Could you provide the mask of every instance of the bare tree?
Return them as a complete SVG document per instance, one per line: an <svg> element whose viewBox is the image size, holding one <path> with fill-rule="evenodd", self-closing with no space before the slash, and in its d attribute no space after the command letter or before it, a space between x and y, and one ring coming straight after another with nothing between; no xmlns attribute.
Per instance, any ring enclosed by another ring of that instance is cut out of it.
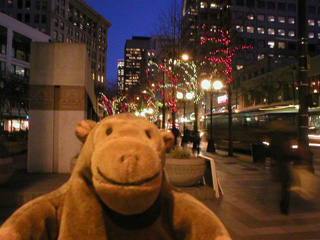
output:
<svg viewBox="0 0 320 240"><path fill-rule="evenodd" d="M175 75L175 59L179 58L181 50L181 26L182 8L182 4L181 0L173 0L170 5L168 9L162 10L158 16L158 24L155 28L156 34L162 37L162 41L160 41L161 51L157 57L158 59L158 63L166 63L166 67L170 68ZM173 85L169 92L171 96L174 100L176 94L176 85L179 83L175 81L176 77L170 78L168 79L172 80L171 84ZM176 109L171 107L172 113L172 126L175 126L176 113L174 109ZM163 105L164 110L166 105ZM174 101L173 104L177 104ZM162 83L165 85L165 82Z"/></svg>

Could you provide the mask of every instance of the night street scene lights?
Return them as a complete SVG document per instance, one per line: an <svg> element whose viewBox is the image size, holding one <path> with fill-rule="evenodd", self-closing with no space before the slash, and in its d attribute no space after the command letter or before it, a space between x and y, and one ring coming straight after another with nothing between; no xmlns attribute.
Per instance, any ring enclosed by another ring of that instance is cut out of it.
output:
<svg viewBox="0 0 320 240"><path fill-rule="evenodd" d="M184 61L188 61L189 59L189 55L187 54L183 54L181 57L182 60Z"/></svg>
<svg viewBox="0 0 320 240"><path fill-rule="evenodd" d="M177 92L177 98L178 100L182 100L183 102L183 131L185 131L186 127L185 129L186 115L186 102L187 100L191 100L193 98L193 94L189 92L188 91L185 95L181 92Z"/></svg>
<svg viewBox="0 0 320 240"><path fill-rule="evenodd" d="M212 118L213 102L213 96L214 92L221 90L223 87L223 85L221 81L219 80L215 80L212 84L212 80L210 80L206 79L201 82L201 86L203 90L209 92L210 96L210 128L209 137L208 141L207 152L215 152L215 148L213 136L213 122Z"/></svg>

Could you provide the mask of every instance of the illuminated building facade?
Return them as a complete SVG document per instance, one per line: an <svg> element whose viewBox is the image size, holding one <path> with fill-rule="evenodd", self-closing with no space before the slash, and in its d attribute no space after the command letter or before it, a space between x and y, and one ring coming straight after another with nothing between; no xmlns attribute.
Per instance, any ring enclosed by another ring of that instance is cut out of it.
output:
<svg viewBox="0 0 320 240"><path fill-rule="evenodd" d="M286 64L294 62L298 53L298 0L273 0L269 1L261 0L184 0L183 11L183 23L182 32L183 46L188 49L193 49L192 46L199 48L199 43L204 36L201 28L205 23L209 28L211 32L217 29L231 30L232 40L234 46L249 45L253 47L252 51L242 51L235 54L233 61L233 68L238 70L246 65L270 56L276 61ZM320 54L320 48L318 44L320 37L320 2L308 0L307 3L307 9L308 27L307 25L309 54L312 57ZM201 49L197 53L201 55Z"/></svg>
<svg viewBox="0 0 320 240"><path fill-rule="evenodd" d="M156 35L151 37L137 37L133 36L131 40L127 40L125 46L124 71L124 88L123 88L126 93L137 93L149 83L147 82L151 80L155 77L155 72L156 66L151 65L149 61L155 61L161 53L162 46L167 42L165 37ZM148 71L148 76L146 75Z"/></svg>
<svg viewBox="0 0 320 240"><path fill-rule="evenodd" d="M14 19L0 12L0 96L0 110L2 118L0 121L0 130L11 131L26 130L28 127L27 113L28 113L28 87L30 75L30 64L31 42L48 42L51 37ZM16 84L14 88L12 88L12 84ZM11 96L12 93L15 96Z"/></svg>
<svg viewBox="0 0 320 240"><path fill-rule="evenodd" d="M117 69L117 85L118 95L121 91L122 93L124 89L124 61L125 60L122 59L118 60Z"/></svg>
<svg viewBox="0 0 320 240"><path fill-rule="evenodd" d="M148 49L150 49L150 37L139 37L133 36L131 40L127 40L125 46L125 56L124 60L125 62L125 66L124 75L125 73L124 89L126 92L135 90L134 87L141 84L144 73L146 69L145 67L147 63L147 57L146 59Z"/></svg>
<svg viewBox="0 0 320 240"><path fill-rule="evenodd" d="M50 36L52 41L56 42L71 43L84 43L87 45L87 49L91 65L92 78L95 80L95 88L96 92L105 90L106 81L106 71L108 30L111 25L111 23L103 17L82 0L37 0L33 1L29 0L21 0L11 1L0 1L0 11Z"/></svg>

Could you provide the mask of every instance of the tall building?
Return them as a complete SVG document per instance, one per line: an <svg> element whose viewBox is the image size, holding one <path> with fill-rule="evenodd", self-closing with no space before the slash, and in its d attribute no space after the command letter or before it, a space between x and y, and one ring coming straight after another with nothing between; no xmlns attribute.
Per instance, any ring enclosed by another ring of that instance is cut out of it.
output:
<svg viewBox="0 0 320 240"><path fill-rule="evenodd" d="M225 0L221 0L221 7L223 10L221 19L225 22L229 20L232 32L236 35L235 41L239 44L253 45L253 51L236 55L235 62L236 69L240 69L241 67L259 60L269 57L280 63L279 67L296 61L298 54L298 0L289 0L285 1L279 0L267 1L241 0L232 1L231 5ZM309 55L312 57L320 54L320 48L317 46L320 39L320 1L307 0L307 27Z"/></svg>
<svg viewBox="0 0 320 240"><path fill-rule="evenodd" d="M105 89L106 81L106 71L108 30L111 25L111 23L103 17L82 0L37 0L33 1L29 0L18 0L16 1L0 1L0 11L50 36L52 41L68 43L84 43L87 45L87 49L91 64L92 77L95 81L95 86L96 92Z"/></svg>
<svg viewBox="0 0 320 240"><path fill-rule="evenodd" d="M281 102L288 101L295 97L297 84L294 73L297 67L298 55L298 0L184 0L183 11L182 38L184 47L190 51L195 50L192 54L199 59L208 53L211 49L205 49L205 44L200 46L200 41L208 35L201 28L206 25L206 30L214 33L217 29L228 30L231 36L231 48L238 46L252 46L252 49L248 49L241 51L236 51L232 59L232 84L233 98L231 102L238 106L248 107L261 104L278 104ZM307 0L307 19L308 53L311 58L320 54L320 49L319 45L320 35L320 1ZM275 75L275 70L282 68L289 65L291 81L284 81L282 75L287 73L277 71L278 76ZM264 84L269 86L269 89L264 88L257 88L257 81L248 81L256 79L264 79Z"/></svg>
<svg viewBox="0 0 320 240"><path fill-rule="evenodd" d="M148 49L150 49L150 37L143 37L133 36L131 40L126 40L125 47L125 59L124 57L125 64L124 75L125 73L124 86L124 91L129 92L135 91L134 87L141 84L145 75L144 72L146 70L145 65L146 65L147 57L146 59Z"/></svg>
<svg viewBox="0 0 320 240"><path fill-rule="evenodd" d="M205 36L201 29L204 24L212 25L219 17L221 11L218 3L219 0L183 0L182 17L181 42L181 44L183 49L195 58L199 58L201 55L200 41Z"/></svg>
<svg viewBox="0 0 320 240"><path fill-rule="evenodd" d="M156 67L150 64L150 61L163 61L160 59L164 57L164 49L171 41L163 36L155 35L151 37L138 37L134 36L131 40L127 40L125 46L124 71L124 91L134 93L139 93L140 89L135 86L143 87L155 78L156 72Z"/></svg>
<svg viewBox="0 0 320 240"><path fill-rule="evenodd" d="M28 128L28 120L26 119L28 112L28 91L26 90L29 83L30 71L30 56L31 42L48 42L51 37L14 19L0 12L0 94L0 130L10 131L24 129L24 130Z"/></svg>
<svg viewBox="0 0 320 240"><path fill-rule="evenodd" d="M189 49L192 43L198 43L204 37L201 28L205 23L211 31L218 29L231 30L232 40L232 45L252 45L253 51L242 51L234 55L233 66L234 69L240 69L244 66L267 57L272 57L277 61L286 64L290 63L295 60L298 52L298 0L274 0L270 1L260 0L184 0L183 15L183 24L182 33L184 46ZM320 38L320 1L307 0L308 34L308 39L309 55L312 57L320 54L320 48L318 45Z"/></svg>
<svg viewBox="0 0 320 240"><path fill-rule="evenodd" d="M119 59L118 61L117 68L117 90L118 94L124 90L124 61L123 59Z"/></svg>

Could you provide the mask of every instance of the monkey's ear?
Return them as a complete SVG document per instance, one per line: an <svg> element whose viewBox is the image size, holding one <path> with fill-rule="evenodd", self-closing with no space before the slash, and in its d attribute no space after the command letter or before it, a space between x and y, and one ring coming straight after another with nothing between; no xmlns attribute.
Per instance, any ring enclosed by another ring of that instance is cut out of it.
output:
<svg viewBox="0 0 320 240"><path fill-rule="evenodd" d="M84 143L88 135L95 126L96 126L97 122L90 120L81 120L77 125L75 130L77 138L82 142Z"/></svg>
<svg viewBox="0 0 320 240"><path fill-rule="evenodd" d="M172 132L165 131L161 131L160 133L164 141L165 145L167 151L171 149L173 147L175 140L174 136Z"/></svg>

